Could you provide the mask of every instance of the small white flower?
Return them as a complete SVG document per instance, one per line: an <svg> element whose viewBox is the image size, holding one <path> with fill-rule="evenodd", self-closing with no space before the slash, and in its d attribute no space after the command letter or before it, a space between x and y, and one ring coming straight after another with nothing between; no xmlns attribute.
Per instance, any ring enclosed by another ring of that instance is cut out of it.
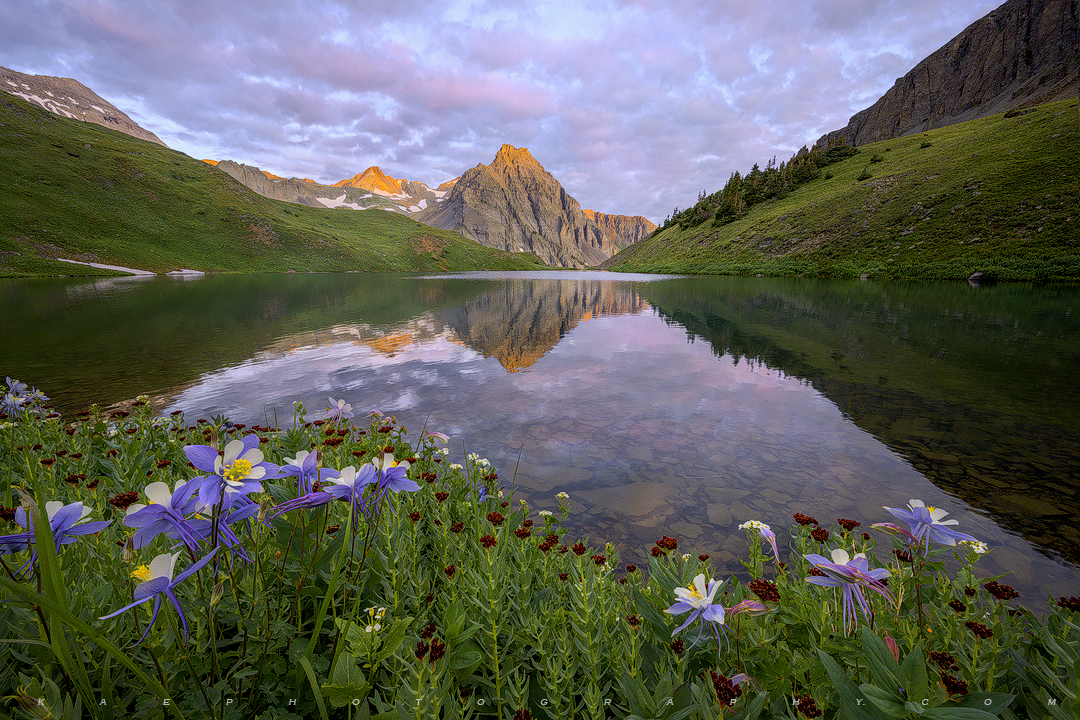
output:
<svg viewBox="0 0 1080 720"><path fill-rule="evenodd" d="M463 470L462 465L455 463L453 463L449 465L450 470Z"/></svg>
<svg viewBox="0 0 1080 720"><path fill-rule="evenodd" d="M979 541L969 541L965 540L960 542L959 544L969 546L976 554L981 555L989 552L989 547L985 542Z"/></svg>
<svg viewBox="0 0 1080 720"><path fill-rule="evenodd" d="M367 625L365 628L365 632L369 633L381 631L381 624L376 623L373 625Z"/></svg>
<svg viewBox="0 0 1080 720"><path fill-rule="evenodd" d="M479 455L476 453L471 453L467 455L467 459L470 461L476 463L479 459Z"/></svg>
<svg viewBox="0 0 1080 720"><path fill-rule="evenodd" d="M685 561L689 561L691 557L692 556L688 553L682 555L682 560Z"/></svg>
<svg viewBox="0 0 1080 720"><path fill-rule="evenodd" d="M539 510L539 515L543 517L548 517L553 516L552 512L548 510L541 510L540 512Z"/></svg>
<svg viewBox="0 0 1080 720"><path fill-rule="evenodd" d="M444 447L445 448L440 448L436 450L436 452L443 456L446 456L450 453L449 449Z"/></svg>
<svg viewBox="0 0 1080 720"><path fill-rule="evenodd" d="M502 490L499 490L497 494L498 498L503 498L504 495Z"/></svg>
<svg viewBox="0 0 1080 720"><path fill-rule="evenodd" d="M763 529L770 530L770 526L757 520L751 520L738 525L739 529L744 530L752 529L759 530Z"/></svg>
<svg viewBox="0 0 1080 720"><path fill-rule="evenodd" d="M569 499L569 495L567 493L563 492L560 492L555 495L556 499L567 500Z"/></svg>

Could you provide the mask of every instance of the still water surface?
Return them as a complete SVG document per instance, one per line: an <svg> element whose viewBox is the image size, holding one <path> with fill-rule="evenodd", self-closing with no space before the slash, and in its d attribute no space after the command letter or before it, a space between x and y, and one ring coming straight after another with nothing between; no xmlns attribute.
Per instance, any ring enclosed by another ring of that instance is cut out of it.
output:
<svg viewBox="0 0 1080 720"><path fill-rule="evenodd" d="M641 562L653 541L665 533L679 538L681 551L710 554L720 574L737 571L747 543L737 524L759 518L784 535L794 511L811 514L827 525L843 516L869 523L893 519L881 509L917 498L944 508L995 551L979 565L988 573L1006 572L1034 608L1047 593L1080 595L1080 431L1080 318L1074 313L1080 293L1072 288L1015 285L919 284L547 272L418 276L370 274L217 276L197 279L0 280L0 307L14 341L0 349L2 372L42 388L65 414L147 393L156 397L160 411L184 410L189 419L223 414L247 424L290 420L295 399L318 412L331 396L349 401L359 415L374 409L393 414L416 434L424 426L450 434L453 461L472 451L491 459L505 482L516 473L517 492L536 510L555 507L555 492L571 494L574 531L618 546L624 562Z"/></svg>

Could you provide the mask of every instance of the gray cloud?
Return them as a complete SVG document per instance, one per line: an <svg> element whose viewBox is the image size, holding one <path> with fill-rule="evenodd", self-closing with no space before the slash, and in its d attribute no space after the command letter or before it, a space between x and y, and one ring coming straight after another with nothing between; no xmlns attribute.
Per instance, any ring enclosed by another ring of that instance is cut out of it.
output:
<svg viewBox="0 0 1080 720"><path fill-rule="evenodd" d="M750 6L741 0L699 1L504 2L463 0L437 5L410 0L391 4L348 1L316 4L279 0L1 0L0 63L19 71L76 78L125 111L171 146L198 158L235 159L279 174L335 182L378 164L390 175L437 184L491 158L503 142L526 147L586 208L663 220L673 207L690 205L701 190L717 190L730 174L777 156L782 159L871 103L917 62L995 6L993 0L770 0Z"/></svg>

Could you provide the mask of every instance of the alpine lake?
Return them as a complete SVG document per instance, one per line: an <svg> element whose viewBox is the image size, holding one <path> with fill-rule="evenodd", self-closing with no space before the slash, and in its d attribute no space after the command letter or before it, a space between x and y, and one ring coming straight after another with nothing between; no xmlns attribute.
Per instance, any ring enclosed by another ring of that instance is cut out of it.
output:
<svg viewBox="0 0 1080 720"><path fill-rule="evenodd" d="M182 409L188 422L223 415L238 423L289 426L297 400L307 404L309 421L321 417L330 397L347 400L361 426L372 409L396 416L416 442L424 428L449 434L450 463L474 452L495 464L501 484L536 510L555 509L557 491L570 494L570 534L617 546L621 563L644 564L652 543L665 534L679 539L679 552L709 554L717 577L744 572L748 536L737 525L753 518L772 525L784 556L793 513L813 515L828 529L841 516L869 524L895 520L881 506L902 507L913 497L948 511L960 529L988 543L992 552L977 565L984 575L1004 573L1031 609L1045 611L1045 597L1080 594L1080 288L1061 286L636 275L552 270L528 273L469 273L432 276L348 273L0 280L0 309L8 329L0 350L2 373L42 389L66 419L95 402L105 407L147 393L160 414Z"/></svg>

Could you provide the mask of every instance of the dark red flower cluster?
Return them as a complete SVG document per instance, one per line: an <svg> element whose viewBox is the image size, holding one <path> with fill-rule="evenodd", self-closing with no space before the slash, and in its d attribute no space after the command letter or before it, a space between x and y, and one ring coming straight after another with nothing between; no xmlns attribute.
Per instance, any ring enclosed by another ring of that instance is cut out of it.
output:
<svg viewBox="0 0 1080 720"><path fill-rule="evenodd" d="M580 556L584 555L588 548L584 544L584 543L580 541L576 543L571 548L576 555Z"/></svg>
<svg viewBox="0 0 1080 720"><path fill-rule="evenodd" d="M486 534L480 538L481 544L486 548L491 548L497 544L496 538L492 535Z"/></svg>
<svg viewBox="0 0 1080 720"><path fill-rule="evenodd" d="M343 442L343 439L338 437L332 437L325 439L323 444L328 447L335 447Z"/></svg>
<svg viewBox="0 0 1080 720"><path fill-rule="evenodd" d="M670 647L673 652L677 655L681 654L684 650L684 642L680 639L676 639L670 643Z"/></svg>
<svg viewBox="0 0 1080 720"><path fill-rule="evenodd" d="M444 572L448 578L452 579L454 575L456 568L454 564L451 564L444 568Z"/></svg>
<svg viewBox="0 0 1080 720"><path fill-rule="evenodd" d="M653 546L650 552L652 557L658 557L664 554L663 550L656 546Z"/></svg>
<svg viewBox="0 0 1080 720"><path fill-rule="evenodd" d="M1073 612L1080 612L1080 597L1072 596L1067 598L1061 595L1057 605Z"/></svg>
<svg viewBox="0 0 1080 720"><path fill-rule="evenodd" d="M366 454L366 450L354 450L356 451L352 451L352 455L358 458L362 457Z"/></svg>
<svg viewBox="0 0 1080 720"><path fill-rule="evenodd" d="M420 476L422 480L429 484L433 484L437 477L436 473L428 471L424 471Z"/></svg>
<svg viewBox="0 0 1080 720"><path fill-rule="evenodd" d="M99 482L99 478L95 478L93 481L89 482L86 486L88 489L93 490L98 486Z"/></svg>
<svg viewBox="0 0 1080 720"><path fill-rule="evenodd" d="M422 640L417 642L414 654L417 660L423 660L429 649L429 645Z"/></svg>
<svg viewBox="0 0 1080 720"><path fill-rule="evenodd" d="M56 462L55 458L43 458L39 461L43 466L48 467L52 466Z"/></svg>
<svg viewBox="0 0 1080 720"><path fill-rule="evenodd" d="M77 486L80 480L85 480L87 475L79 473L81 474L70 474L65 477L64 481L70 485Z"/></svg>
<svg viewBox="0 0 1080 720"><path fill-rule="evenodd" d="M976 593L975 589L969 586L965 586L964 593L969 597L974 597Z"/></svg>
<svg viewBox="0 0 1080 720"><path fill-rule="evenodd" d="M445 644L441 642L438 638L432 638L430 648L429 663L433 664L445 655Z"/></svg>
<svg viewBox="0 0 1080 720"><path fill-rule="evenodd" d="M393 426L388 424L389 425L383 425L378 428L378 432L383 433L389 433L393 428ZM389 449L388 452L392 451L392 446L390 451Z"/></svg>
<svg viewBox="0 0 1080 720"><path fill-rule="evenodd" d="M565 554L569 551L569 547L565 544L563 544L558 546L556 550L561 554Z"/></svg>
<svg viewBox="0 0 1080 720"><path fill-rule="evenodd" d="M906 551L898 549L894 549L892 552L899 561L904 562L910 563L913 561L913 557L908 553Z"/></svg>
<svg viewBox="0 0 1080 720"><path fill-rule="evenodd" d="M447 499L450 494L444 491L437 491L435 494L435 498L441 503Z"/></svg>
<svg viewBox="0 0 1080 720"><path fill-rule="evenodd" d="M799 701L797 707L797 711L808 718L815 718L822 715L822 711L816 706L816 701L808 694L804 693L798 696Z"/></svg>
<svg viewBox="0 0 1080 720"><path fill-rule="evenodd" d="M636 628L640 626L641 622L640 618L636 615L629 615L624 618L632 628Z"/></svg>
<svg viewBox="0 0 1080 720"><path fill-rule="evenodd" d="M534 523L534 521L530 519L526 519L523 523L523 527L529 528L533 527Z"/></svg>
<svg viewBox="0 0 1080 720"><path fill-rule="evenodd" d="M551 541L551 536L549 535L537 546L539 550L546 553L553 547L554 547L556 543Z"/></svg>
<svg viewBox="0 0 1080 720"><path fill-rule="evenodd" d="M945 671L950 670L958 670L959 668L953 655L943 651L930 651L930 660L937 664L941 670Z"/></svg>
<svg viewBox="0 0 1080 720"><path fill-rule="evenodd" d="M76 453L71 453L69 457L72 459L81 459L84 455L80 452L74 452Z"/></svg>
<svg viewBox="0 0 1080 720"><path fill-rule="evenodd" d="M780 602L780 597L778 587L772 582L765 579L756 579L749 584L750 589L764 602Z"/></svg>
<svg viewBox="0 0 1080 720"><path fill-rule="evenodd" d="M16 507L5 507L0 504L0 518L1 518L9 522L13 522L15 517Z"/></svg>
<svg viewBox="0 0 1080 720"><path fill-rule="evenodd" d="M340 524L335 524L327 527L326 532L328 534L332 534L337 532L340 528Z"/></svg>
<svg viewBox="0 0 1080 720"><path fill-rule="evenodd" d="M426 640L430 638L434 633L436 629L435 623L432 622L425 626L422 630L419 635L420 638Z"/></svg>
<svg viewBox="0 0 1080 720"><path fill-rule="evenodd" d="M710 673L717 699L719 701L726 706L730 706L734 704L735 700L743 694L741 687L733 683L730 679L723 675L710 670Z"/></svg>
<svg viewBox="0 0 1080 720"><path fill-rule="evenodd" d="M795 513L794 518L797 523L803 526L818 525L818 522L816 518L800 513Z"/></svg>
<svg viewBox="0 0 1080 720"><path fill-rule="evenodd" d="M590 557L598 567L602 566L606 563L607 559L605 555L601 554L595 554Z"/></svg>
<svg viewBox="0 0 1080 720"><path fill-rule="evenodd" d="M559 573L559 577L560 581L565 582L567 581L568 577L568 573L562 572L563 573Z"/></svg>
<svg viewBox="0 0 1080 720"><path fill-rule="evenodd" d="M157 469L161 469L171 465L171 461L167 459L160 459L156 464Z"/></svg>
<svg viewBox="0 0 1080 720"><path fill-rule="evenodd" d="M837 523L846 531L850 531L857 527L861 525L861 523L857 521L851 519L845 518L838 518Z"/></svg>
<svg viewBox="0 0 1080 720"><path fill-rule="evenodd" d="M521 539L525 539L531 536L531 530L526 527L520 527L514 530L514 534Z"/></svg>
<svg viewBox="0 0 1080 720"><path fill-rule="evenodd" d="M414 523L419 521L421 518L420 512L414 511L409 513L409 517Z"/></svg>
<svg viewBox="0 0 1080 720"><path fill-rule="evenodd" d="M656 546L665 551L671 552L677 550L678 546L678 542L677 539L665 535L661 539L656 541Z"/></svg>
<svg viewBox="0 0 1080 720"><path fill-rule="evenodd" d="M698 557L699 561L703 562L707 562L710 558L711 557L707 554L699 554Z"/></svg>
<svg viewBox="0 0 1080 720"><path fill-rule="evenodd" d="M984 584L984 588L995 597L1001 600L1010 600L1019 597L1020 593L1010 586L996 581L990 581Z"/></svg>
<svg viewBox="0 0 1080 720"><path fill-rule="evenodd" d="M522 708L514 712L513 720L533 720L533 717L530 711L527 709Z"/></svg>
<svg viewBox="0 0 1080 720"><path fill-rule="evenodd" d="M456 534L461 532L462 528L463 530L464 523L460 521L451 524L450 530Z"/></svg>
<svg viewBox="0 0 1080 720"><path fill-rule="evenodd" d="M966 682L962 680L953 677L942 671L941 676L941 683L948 695L963 695L968 693L968 686Z"/></svg>
<svg viewBox="0 0 1080 720"><path fill-rule="evenodd" d="M816 541L823 544L829 540L830 534L827 530L818 526L813 529L810 536Z"/></svg>
<svg viewBox="0 0 1080 720"><path fill-rule="evenodd" d="M968 621L964 625L978 637L984 639L988 639L993 636L993 632L983 624L973 621Z"/></svg>
<svg viewBox="0 0 1080 720"><path fill-rule="evenodd" d="M959 613L967 611L967 605L958 599L953 599L947 604L954 612Z"/></svg>
<svg viewBox="0 0 1080 720"><path fill-rule="evenodd" d="M626 567L627 572L633 573L637 570L637 566L633 564L628 564Z"/></svg>
<svg viewBox="0 0 1080 720"><path fill-rule="evenodd" d="M810 566L807 571L809 576L817 576L821 577L825 576L825 573L815 566Z"/></svg>
<svg viewBox="0 0 1080 720"><path fill-rule="evenodd" d="M496 526L500 525L505 519L503 515L496 511L487 513L487 518L489 522Z"/></svg>
<svg viewBox="0 0 1080 720"><path fill-rule="evenodd" d="M121 493L108 500L108 503L119 509L125 509L138 501L139 497L138 493L134 491L128 491L130 492Z"/></svg>

